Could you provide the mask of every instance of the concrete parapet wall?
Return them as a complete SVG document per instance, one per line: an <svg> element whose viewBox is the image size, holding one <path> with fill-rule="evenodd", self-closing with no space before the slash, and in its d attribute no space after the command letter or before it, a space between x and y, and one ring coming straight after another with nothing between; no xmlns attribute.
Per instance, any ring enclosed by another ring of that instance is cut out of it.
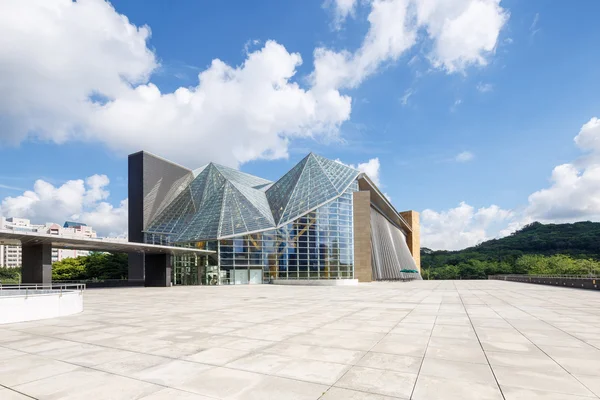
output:
<svg viewBox="0 0 600 400"><path fill-rule="evenodd" d="M67 291L60 293L36 294L31 292L26 295L7 295L5 292L0 298L0 324L13 323L46 319L75 314L83 311L83 291Z"/></svg>
<svg viewBox="0 0 600 400"><path fill-rule="evenodd" d="M552 286L556 286L574 288L597 290L600 290L600 279L596 278L576 278L558 277L554 278L550 277L530 277L525 275L521 277L513 276L502 276L490 277L490 279L517 282L528 283Z"/></svg>

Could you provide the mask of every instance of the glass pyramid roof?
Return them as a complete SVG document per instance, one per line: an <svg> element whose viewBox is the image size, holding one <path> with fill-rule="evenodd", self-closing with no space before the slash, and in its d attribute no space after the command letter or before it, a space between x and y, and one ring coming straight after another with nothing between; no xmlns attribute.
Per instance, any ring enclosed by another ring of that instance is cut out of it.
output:
<svg viewBox="0 0 600 400"><path fill-rule="evenodd" d="M211 163L193 172L194 180L186 180L177 191L177 195L157 215L147 228L145 232L171 235L171 243L218 239L273 228L294 219L315 208L339 196L358 175L358 171L343 164L315 155L311 153L275 183L231 168Z"/></svg>
<svg viewBox="0 0 600 400"><path fill-rule="evenodd" d="M359 171L338 162L311 153L266 191L267 196L277 225L286 223L319 206L331 200L341 194L358 175Z"/></svg>

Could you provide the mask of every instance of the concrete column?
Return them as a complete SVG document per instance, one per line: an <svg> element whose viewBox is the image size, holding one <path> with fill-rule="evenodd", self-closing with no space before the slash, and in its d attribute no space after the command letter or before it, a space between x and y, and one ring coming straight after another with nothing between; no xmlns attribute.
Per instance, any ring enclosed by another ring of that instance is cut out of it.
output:
<svg viewBox="0 0 600 400"><path fill-rule="evenodd" d="M169 254L147 254L145 257L145 286L150 287L168 287L172 285L171 277L172 273L172 256Z"/></svg>
<svg viewBox="0 0 600 400"><path fill-rule="evenodd" d="M418 268L419 272L421 271L420 256L420 225L419 214L417 211L409 210L410 211L401 212L400 215L407 221L411 228L413 232L409 232L406 238L409 249Z"/></svg>
<svg viewBox="0 0 600 400"><path fill-rule="evenodd" d="M52 284L52 247L48 244L38 244L36 245L26 245L22 246L22 276L21 281L26 284Z"/></svg>
<svg viewBox="0 0 600 400"><path fill-rule="evenodd" d="M370 211L370 191L359 191L353 193L354 254L354 278L359 280L359 282L371 282L373 278L372 267L372 249L371 234Z"/></svg>
<svg viewBox="0 0 600 400"><path fill-rule="evenodd" d="M144 254L138 253L128 253L128 282L141 282L145 280L145 275Z"/></svg>

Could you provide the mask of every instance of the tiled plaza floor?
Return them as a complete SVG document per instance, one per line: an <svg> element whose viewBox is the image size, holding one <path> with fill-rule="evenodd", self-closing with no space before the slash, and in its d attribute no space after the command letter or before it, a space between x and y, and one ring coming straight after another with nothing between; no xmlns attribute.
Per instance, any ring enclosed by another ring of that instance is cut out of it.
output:
<svg viewBox="0 0 600 400"><path fill-rule="evenodd" d="M349 287L303 287L266 285L227 287L190 287L87 290L83 314L56 319L0 326L0 399L220 399L316 399L333 400L436 399L581 400L600 397L600 292L495 281L424 281L408 283L375 283Z"/></svg>

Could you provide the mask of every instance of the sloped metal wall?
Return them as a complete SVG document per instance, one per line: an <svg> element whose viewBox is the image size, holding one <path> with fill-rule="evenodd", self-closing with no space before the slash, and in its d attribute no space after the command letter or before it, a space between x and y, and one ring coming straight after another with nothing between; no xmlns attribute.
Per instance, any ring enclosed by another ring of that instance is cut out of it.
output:
<svg viewBox="0 0 600 400"><path fill-rule="evenodd" d="M404 269L411 270L417 270L417 267L406 242L406 239L402 231L389 222L387 219L373 208L371 208L370 216L371 222L372 258L373 280L421 279L420 274L412 273L412 274L400 272Z"/></svg>

